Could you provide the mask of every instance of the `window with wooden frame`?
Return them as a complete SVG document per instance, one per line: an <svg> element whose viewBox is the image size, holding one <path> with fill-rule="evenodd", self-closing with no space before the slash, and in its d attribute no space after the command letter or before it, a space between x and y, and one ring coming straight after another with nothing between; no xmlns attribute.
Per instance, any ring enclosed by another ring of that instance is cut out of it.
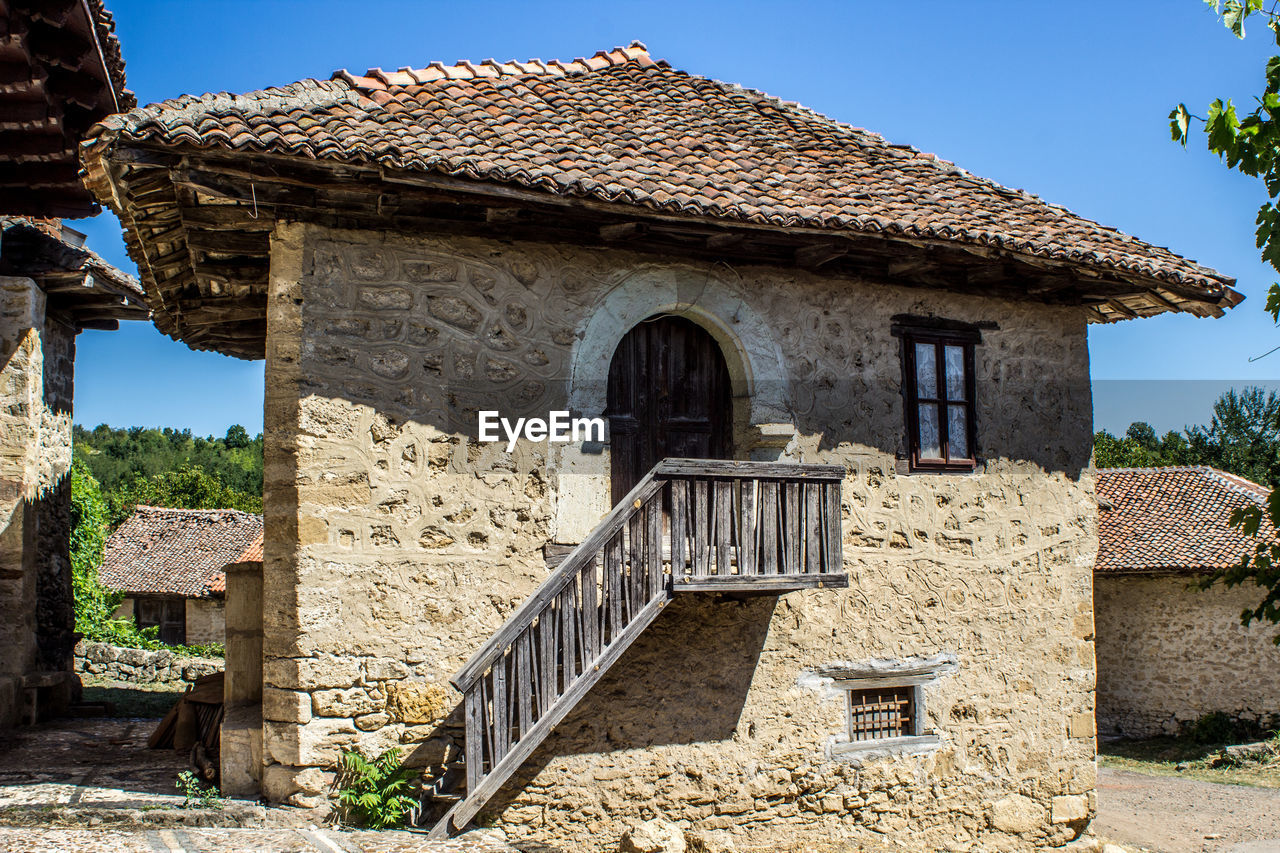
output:
<svg viewBox="0 0 1280 853"><path fill-rule="evenodd" d="M850 742L856 742L917 735L915 688L910 686L853 689L847 690L848 704L848 736Z"/></svg>
<svg viewBox="0 0 1280 853"><path fill-rule="evenodd" d="M914 328L902 331L906 414L910 470L924 471L972 471L976 464L975 386L974 353L978 333L958 330Z"/></svg>

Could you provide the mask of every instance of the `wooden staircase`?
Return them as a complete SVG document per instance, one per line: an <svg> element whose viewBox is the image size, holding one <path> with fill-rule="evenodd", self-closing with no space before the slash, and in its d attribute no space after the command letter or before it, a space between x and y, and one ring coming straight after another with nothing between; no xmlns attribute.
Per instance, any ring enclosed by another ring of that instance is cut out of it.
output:
<svg viewBox="0 0 1280 853"><path fill-rule="evenodd" d="M837 466L709 460L667 459L655 466L450 680L464 697L466 791L431 831L438 839L463 829L676 595L695 592L749 592L775 594L803 588L848 586L841 553L840 498L844 468Z"/></svg>

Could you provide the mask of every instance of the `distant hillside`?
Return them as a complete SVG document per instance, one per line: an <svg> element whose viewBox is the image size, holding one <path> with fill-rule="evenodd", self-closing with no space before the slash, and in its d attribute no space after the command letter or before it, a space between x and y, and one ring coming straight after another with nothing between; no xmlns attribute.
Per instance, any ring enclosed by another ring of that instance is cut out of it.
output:
<svg viewBox="0 0 1280 853"><path fill-rule="evenodd" d="M113 529L140 503L183 508L232 508L261 513L263 471L261 434L251 438L241 425L232 425L224 437L199 437L186 430L143 428L114 428L102 424L92 430L74 426L75 457L86 466L100 485L109 508L109 527Z"/></svg>

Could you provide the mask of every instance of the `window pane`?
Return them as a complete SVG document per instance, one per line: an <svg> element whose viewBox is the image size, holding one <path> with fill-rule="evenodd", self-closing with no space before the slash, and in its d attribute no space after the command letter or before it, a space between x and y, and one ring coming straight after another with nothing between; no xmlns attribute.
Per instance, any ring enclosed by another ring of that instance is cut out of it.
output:
<svg viewBox="0 0 1280 853"><path fill-rule="evenodd" d="M967 406L963 405L949 405L948 410L948 430L949 452L950 457L954 459L964 459L970 457L970 450L968 444Z"/></svg>
<svg viewBox="0 0 1280 853"><path fill-rule="evenodd" d="M947 399L952 400L966 400L965 389L965 370L964 351L963 347L948 345L945 349L944 358L946 378Z"/></svg>
<svg viewBox="0 0 1280 853"><path fill-rule="evenodd" d="M920 343L915 343L915 350L917 393L918 398L937 398L936 353L934 344Z"/></svg>
<svg viewBox="0 0 1280 853"><path fill-rule="evenodd" d="M919 404L919 454L922 459L942 459L939 431L938 410L937 404Z"/></svg>

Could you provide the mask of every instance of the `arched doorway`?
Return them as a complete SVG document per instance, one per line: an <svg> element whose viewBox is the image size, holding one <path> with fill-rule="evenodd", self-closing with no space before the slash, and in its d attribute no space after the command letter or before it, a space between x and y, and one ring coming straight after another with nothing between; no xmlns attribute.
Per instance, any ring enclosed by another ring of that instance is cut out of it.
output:
<svg viewBox="0 0 1280 853"><path fill-rule="evenodd" d="M704 328L681 316L658 315L638 323L623 338L615 350L609 369L606 412L611 428L611 503L616 505L656 463L666 457L728 458L732 451L732 425L730 379L725 359L716 341Z"/></svg>

